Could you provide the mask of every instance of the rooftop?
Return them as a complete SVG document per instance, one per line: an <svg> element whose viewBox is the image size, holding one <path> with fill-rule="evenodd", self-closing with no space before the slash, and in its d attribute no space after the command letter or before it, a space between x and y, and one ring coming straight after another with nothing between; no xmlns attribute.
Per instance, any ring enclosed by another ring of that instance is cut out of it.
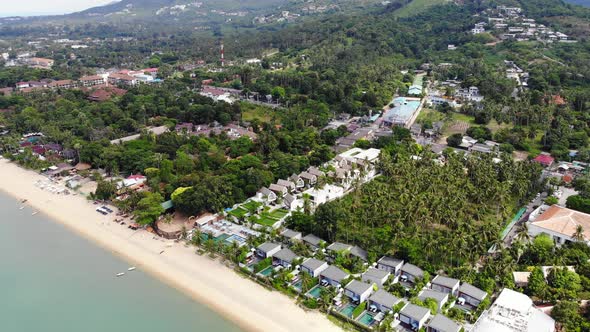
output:
<svg viewBox="0 0 590 332"><path fill-rule="evenodd" d="M321 276L335 281L340 282L344 279L345 279L350 275L337 267L332 265L330 265L327 269L321 272Z"/></svg>
<svg viewBox="0 0 590 332"><path fill-rule="evenodd" d="M273 257L289 263L290 263L298 257L294 252L287 248L285 248L280 250L273 255Z"/></svg>
<svg viewBox="0 0 590 332"><path fill-rule="evenodd" d="M586 240L590 239L590 214L585 213L566 208L557 205L553 205L534 220L531 224L538 227L542 228L570 237L576 232L577 226L582 226L584 231L583 233Z"/></svg>
<svg viewBox="0 0 590 332"><path fill-rule="evenodd" d="M458 332L461 330L461 326L454 321L441 314L437 314L428 324L429 327L438 331L443 332Z"/></svg>
<svg viewBox="0 0 590 332"><path fill-rule="evenodd" d="M486 292L468 283L464 283L460 286L459 291L462 293L479 300L482 300L486 298L487 294Z"/></svg>
<svg viewBox="0 0 590 332"><path fill-rule="evenodd" d="M403 263L403 260L398 259L389 257L388 256L384 256L378 260L378 263L381 264L393 267L396 267Z"/></svg>
<svg viewBox="0 0 590 332"><path fill-rule="evenodd" d="M448 294L428 289L424 289L426 290L423 290L419 293L418 298L423 301L428 298L429 298L433 299L439 303L439 304L448 299Z"/></svg>
<svg viewBox="0 0 590 332"><path fill-rule="evenodd" d="M555 322L552 318L533 306L532 300L527 296L521 293L505 288L502 291L494 303L488 310L484 311L473 327L472 332L551 332L555 331Z"/></svg>
<svg viewBox="0 0 590 332"><path fill-rule="evenodd" d="M409 303L400 311L400 314L402 314L410 317L414 319L419 321L426 317L430 315L430 310L426 308L416 305Z"/></svg>
<svg viewBox="0 0 590 332"><path fill-rule="evenodd" d="M382 289L379 289L373 294L369 297L369 300L373 301L381 305L383 305L391 308L395 305L400 301L400 299Z"/></svg>
<svg viewBox="0 0 590 332"><path fill-rule="evenodd" d="M280 249L281 245L280 244L271 242L266 242L257 247L257 249L264 252L268 252L273 250L277 248L278 246Z"/></svg>
<svg viewBox="0 0 590 332"><path fill-rule="evenodd" d="M312 245L317 246L321 243L322 240L318 237L312 234L309 234L304 237L303 236L303 241Z"/></svg>
<svg viewBox="0 0 590 332"><path fill-rule="evenodd" d="M286 229L280 234L283 236L290 239L297 238L301 238L301 232L298 232L290 229Z"/></svg>
<svg viewBox="0 0 590 332"><path fill-rule="evenodd" d="M353 280L345 286L345 289L350 291L356 294L362 294L369 290L373 288L372 284L366 283L357 280Z"/></svg>
<svg viewBox="0 0 590 332"><path fill-rule="evenodd" d="M317 270L319 268L325 264L327 264L327 262L313 258L308 258L308 259L304 261L301 265L313 271Z"/></svg>
<svg viewBox="0 0 590 332"><path fill-rule="evenodd" d="M402 268L401 271L402 271L417 277L422 277L424 274L423 270L418 267L414 265L409 263L405 263Z"/></svg>
<svg viewBox="0 0 590 332"><path fill-rule="evenodd" d="M460 283L461 282L457 279L447 277L438 275L432 280L433 285L434 284L441 285L445 287L452 288L457 287Z"/></svg>
<svg viewBox="0 0 590 332"><path fill-rule="evenodd" d="M387 277L387 276L391 274L387 271L378 269L371 267L364 273L363 272L363 277L367 277L366 276L378 279L382 279Z"/></svg>

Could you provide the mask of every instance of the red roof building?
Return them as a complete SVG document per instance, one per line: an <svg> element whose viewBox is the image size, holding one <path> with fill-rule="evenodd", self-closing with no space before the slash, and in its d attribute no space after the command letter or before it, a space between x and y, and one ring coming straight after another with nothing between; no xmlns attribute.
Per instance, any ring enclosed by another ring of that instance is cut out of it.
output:
<svg viewBox="0 0 590 332"><path fill-rule="evenodd" d="M550 155L546 153L541 153L541 154L534 158L533 161L537 162L544 166L544 167L548 167L552 165L554 161L554 158Z"/></svg>

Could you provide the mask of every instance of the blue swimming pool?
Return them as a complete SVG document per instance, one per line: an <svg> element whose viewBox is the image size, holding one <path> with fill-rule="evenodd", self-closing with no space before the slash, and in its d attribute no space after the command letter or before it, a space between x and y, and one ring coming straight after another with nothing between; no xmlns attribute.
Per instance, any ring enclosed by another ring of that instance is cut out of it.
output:
<svg viewBox="0 0 590 332"><path fill-rule="evenodd" d="M225 243L226 241L229 245L230 244L234 242L238 243L240 245L246 242L246 239L240 236L233 234L225 239Z"/></svg>
<svg viewBox="0 0 590 332"><path fill-rule="evenodd" d="M296 281L296 282L292 284L292 287L299 292L301 292L302 288L302 280L300 280Z"/></svg>
<svg viewBox="0 0 590 332"><path fill-rule="evenodd" d="M347 305L343 307L340 311L340 313L349 318L352 318L352 314L356 306L352 304L347 304Z"/></svg>
<svg viewBox="0 0 590 332"><path fill-rule="evenodd" d="M357 321L364 325L369 326L370 326L375 322L374 317L374 315L369 312L367 312L365 311L358 319Z"/></svg>
<svg viewBox="0 0 590 332"><path fill-rule="evenodd" d="M307 292L307 295L316 298L320 298L321 294L321 287L318 285L317 285L311 289Z"/></svg>
<svg viewBox="0 0 590 332"><path fill-rule="evenodd" d="M270 266L264 269L259 272L257 273L266 277L270 276L272 274L273 268L274 267Z"/></svg>

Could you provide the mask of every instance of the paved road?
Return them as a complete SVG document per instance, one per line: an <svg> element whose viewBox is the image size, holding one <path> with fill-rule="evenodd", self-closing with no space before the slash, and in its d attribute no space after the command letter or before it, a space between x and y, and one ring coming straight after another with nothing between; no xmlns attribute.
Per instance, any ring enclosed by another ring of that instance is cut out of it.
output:
<svg viewBox="0 0 590 332"><path fill-rule="evenodd" d="M546 196L546 193L543 193L541 196L537 197L531 202L526 206L526 211L518 221L517 221L509 232L504 240L505 246L510 246L512 243L521 225L528 220L530 213L534 211L534 209L542 204Z"/></svg>

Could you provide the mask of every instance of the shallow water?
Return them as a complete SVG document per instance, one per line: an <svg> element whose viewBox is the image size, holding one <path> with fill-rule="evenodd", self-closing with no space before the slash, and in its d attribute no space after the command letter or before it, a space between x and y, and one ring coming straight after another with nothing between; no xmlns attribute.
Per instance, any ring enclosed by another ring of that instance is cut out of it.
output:
<svg viewBox="0 0 590 332"><path fill-rule="evenodd" d="M0 331L13 332L99 332L138 331L143 332L184 331L241 331L238 327L211 310L138 269L131 272L127 271L129 264L41 214L33 216L30 208L19 209L20 203L0 193ZM114 277L119 272L126 272L124 277Z"/></svg>

